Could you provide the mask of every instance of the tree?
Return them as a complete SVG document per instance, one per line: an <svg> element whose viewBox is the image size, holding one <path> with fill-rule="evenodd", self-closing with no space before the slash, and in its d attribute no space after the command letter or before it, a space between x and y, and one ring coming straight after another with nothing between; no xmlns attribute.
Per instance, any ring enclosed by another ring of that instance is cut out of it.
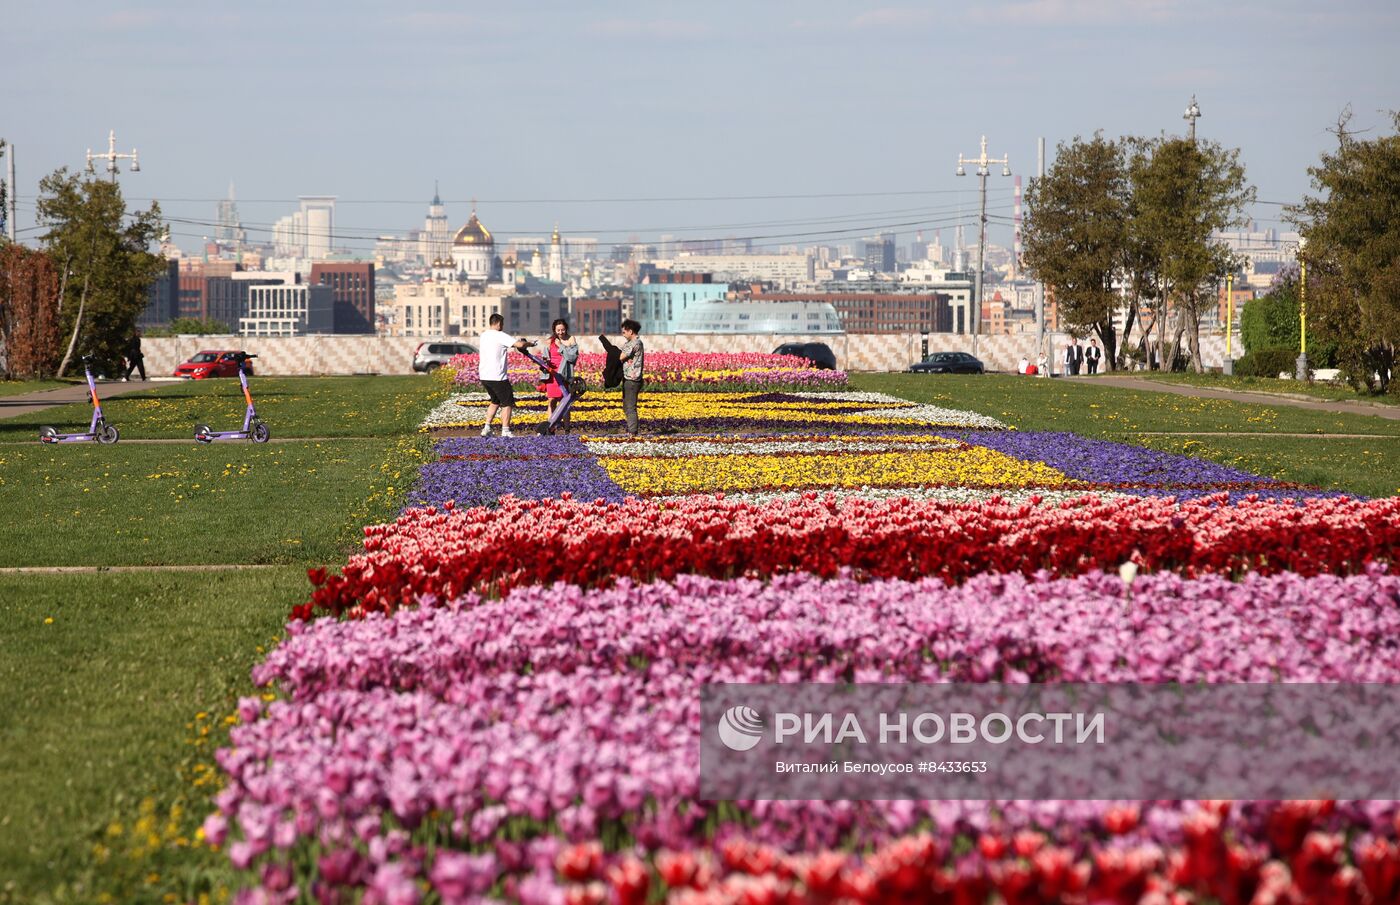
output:
<svg viewBox="0 0 1400 905"><path fill-rule="evenodd" d="M38 225L48 228L41 241L68 285L80 289L75 305L71 291L60 299L59 320L68 344L57 370L61 377L76 353L92 355L105 366L114 371L124 346L144 305L149 285L162 269L162 259L148 250L161 231L159 206L153 203L148 210L127 216L119 186L113 181L82 179L62 168L41 180L38 207Z"/></svg>
<svg viewBox="0 0 1400 905"><path fill-rule="evenodd" d="M223 335L231 332L227 324L221 321L188 317L180 317L172 320L169 324L147 330L147 336L205 335Z"/></svg>
<svg viewBox="0 0 1400 905"><path fill-rule="evenodd" d="M1203 372L1199 346L1200 313L1217 302L1216 288L1238 263L1226 243L1211 238L1214 233L1244 224L1246 207L1254 202L1255 190L1246 184L1238 149L1226 150L1216 143L1164 138L1151 143L1137 162L1133 172L1132 191L1138 214L1135 220L1137 238L1148 250L1157 268L1158 298L1174 306L1178 314L1171 343L1165 343L1166 320L1159 311L1154 318L1164 368L1169 366L1180 347L1183 333L1189 338L1188 351L1196 372Z"/></svg>
<svg viewBox="0 0 1400 905"><path fill-rule="evenodd" d="M1043 178L1032 179L1026 196L1027 218L1023 236L1025 266L1040 280L1052 286L1062 320L1075 330L1096 333L1103 346L1105 360L1112 369L1117 361L1117 338L1114 315L1122 300L1114 287L1115 277L1124 263L1128 216L1128 185L1123 146L1096 134L1088 142L1077 137L1068 145L1058 145L1055 161Z"/></svg>
<svg viewBox="0 0 1400 905"><path fill-rule="evenodd" d="M6 379L40 378L52 375L58 362L62 337L58 320L59 304L64 288L57 268L48 254L28 249L16 243L0 244L0 342L4 355L3 371Z"/></svg>
<svg viewBox="0 0 1400 905"><path fill-rule="evenodd" d="M1388 391L1400 342L1400 133L1362 142L1349 130L1350 110L1342 115L1337 125L1338 149L1309 170L1316 196L1309 196L1287 212L1305 240L1305 260L1308 266L1307 300L1309 325L1338 344L1338 363L1353 386ZM1393 125L1400 132L1400 113L1392 113Z"/></svg>

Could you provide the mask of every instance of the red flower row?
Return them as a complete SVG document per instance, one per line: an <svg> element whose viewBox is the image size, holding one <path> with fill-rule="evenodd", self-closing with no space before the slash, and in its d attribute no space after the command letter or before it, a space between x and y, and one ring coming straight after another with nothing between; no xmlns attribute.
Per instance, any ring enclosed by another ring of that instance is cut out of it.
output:
<svg viewBox="0 0 1400 905"><path fill-rule="evenodd" d="M662 852L654 858L654 871L630 854L609 863L596 843L579 843L560 852L555 867L565 885L565 903L641 905L648 901L724 905L796 905L800 903L982 903L993 899L1012 905L1068 902L1177 904L1207 900L1229 905L1261 902L1354 905L1400 901L1400 848L1391 840L1374 836L1348 846L1340 834L1307 830L1309 811L1329 805L1324 801L1283 804L1280 814L1297 813L1302 831L1284 845L1249 846L1231 839L1222 827L1229 802L1208 802L1186 826L1183 843L1169 847L1129 839L1083 852L1058 845L1039 833L1022 832L1011 838L983 834L973 851L957 857L927 833L898 839L863 857L833 850L795 856L738 838L723 843L717 852Z"/></svg>
<svg viewBox="0 0 1400 905"><path fill-rule="evenodd" d="M1172 569L1185 575L1295 572L1304 575L1353 573L1371 562L1393 562L1400 547L1400 498L1359 501L1342 498L1287 502L1251 498L1223 506L1224 495L1183 502L1157 498L1082 498L1055 506L1032 503L843 499L809 493L799 498L758 504L708 495L667 501L628 499L624 504L570 500L521 501L507 496L496 509L410 509L393 523L365 527L364 552L351 558L339 576L314 569L312 599L292 612L295 618L310 618L316 610L355 616L417 603L423 598L452 599L468 591L504 593L515 586L561 582L605 587L624 577L646 582L691 573L723 578L805 572L829 578L848 568L859 578L940 577L952 584L985 572L1071 575L1117 568L1129 560L1148 570Z"/></svg>

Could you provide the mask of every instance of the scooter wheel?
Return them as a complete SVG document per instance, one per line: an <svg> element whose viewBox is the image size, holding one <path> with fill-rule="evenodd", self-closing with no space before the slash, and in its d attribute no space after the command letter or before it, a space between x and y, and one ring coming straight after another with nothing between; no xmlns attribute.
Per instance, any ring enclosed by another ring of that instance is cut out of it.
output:
<svg viewBox="0 0 1400 905"><path fill-rule="evenodd" d="M206 424L196 424L194 431L194 437L198 442L209 443L211 441L208 435L212 433L211 428Z"/></svg>
<svg viewBox="0 0 1400 905"><path fill-rule="evenodd" d="M52 426L42 426L39 433L41 441L49 442L53 442L58 435L58 432L56 428Z"/></svg>
<svg viewBox="0 0 1400 905"><path fill-rule="evenodd" d="M252 426L250 433L250 439L255 443L266 443L270 438L270 431L268 427L265 423L260 422Z"/></svg>
<svg viewBox="0 0 1400 905"><path fill-rule="evenodd" d="M97 436L98 442L105 445L115 444L119 439L119 431L117 427L113 425L108 424L102 426L99 430Z"/></svg>

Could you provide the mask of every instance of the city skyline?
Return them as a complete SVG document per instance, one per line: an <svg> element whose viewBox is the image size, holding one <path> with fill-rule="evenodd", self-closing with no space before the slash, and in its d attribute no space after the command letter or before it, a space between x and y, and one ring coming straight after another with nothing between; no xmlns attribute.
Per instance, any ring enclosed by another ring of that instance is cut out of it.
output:
<svg viewBox="0 0 1400 905"><path fill-rule="evenodd" d="M8 96L0 137L16 146L20 238L33 241L37 180L61 165L80 172L86 149L103 150L112 128L120 151L140 150L142 172L119 175L132 209L159 200L176 244L190 252L218 230L217 207L231 181L250 243L271 242L273 223L295 211L300 195L336 195L334 246L370 254L377 236L420 229L436 180L453 230L466 221L472 200L499 240L550 233L596 237L602 246L633 240L749 238L759 247L857 244L879 232L896 232L900 244L942 228L945 247L961 222L974 243L978 179L953 176L958 156L976 153L980 137L1028 183L1036 169L1036 138L1044 136L1051 161L1057 144L1082 135L1185 135L1182 113L1194 94L1202 109L1197 135L1239 150L1261 202L1250 212L1260 228L1288 229L1280 210L1308 190L1306 168L1336 141L1327 131L1349 104L1357 131L1388 127L1386 85L1400 84L1400 65L1387 50L1400 35L1400 12L1379 1L1348 0L1318 10L1301 3L1241 2L1223 10L1196 0L1033 0L962 6L817 3L580 6L541 2L521 9L424 3L393 11L371 3L244 4L239 10L191 9L163 0L124 10L93 12L77 4L23 5L0 34L6 65L28 89ZM990 241L1009 246L1012 184L994 169L989 181Z"/></svg>

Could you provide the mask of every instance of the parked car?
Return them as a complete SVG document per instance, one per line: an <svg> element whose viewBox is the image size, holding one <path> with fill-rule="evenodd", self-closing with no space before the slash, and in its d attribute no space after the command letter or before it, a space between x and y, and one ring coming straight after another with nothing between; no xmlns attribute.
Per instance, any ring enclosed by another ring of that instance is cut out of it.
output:
<svg viewBox="0 0 1400 905"><path fill-rule="evenodd" d="M177 367L173 373L174 377L189 379L203 379L215 377L237 377L239 357L247 354L240 350L205 350L197 353L188 360ZM245 373L251 376L254 372L253 362L249 361L245 363Z"/></svg>
<svg viewBox="0 0 1400 905"><path fill-rule="evenodd" d="M467 354L477 354L477 348L469 344L460 342L441 341L420 343L415 350L412 367L415 372L431 373L447 363L453 356Z"/></svg>
<svg viewBox="0 0 1400 905"><path fill-rule="evenodd" d="M823 342L794 343L784 343L774 350L772 354L789 355L797 356L805 359L818 369L836 370L837 364L836 358L831 348Z"/></svg>
<svg viewBox="0 0 1400 905"><path fill-rule="evenodd" d="M937 373L982 374L985 370L983 363L971 354L963 352L937 352L929 355L922 361L911 366L910 373Z"/></svg>

